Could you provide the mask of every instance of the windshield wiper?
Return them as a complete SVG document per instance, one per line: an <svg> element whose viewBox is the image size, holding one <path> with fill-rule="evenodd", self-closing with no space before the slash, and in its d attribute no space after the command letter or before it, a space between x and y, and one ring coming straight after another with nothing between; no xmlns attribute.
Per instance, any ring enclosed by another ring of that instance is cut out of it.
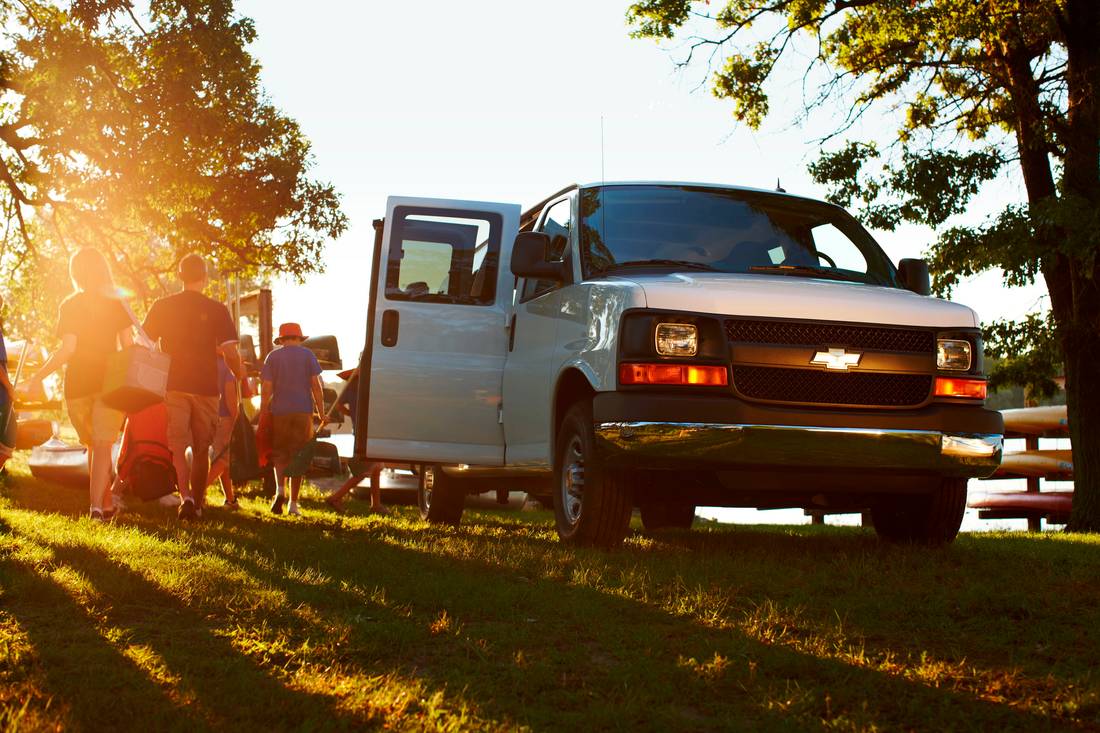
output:
<svg viewBox="0 0 1100 733"><path fill-rule="evenodd" d="M603 274L616 269L623 268L632 268L651 267L662 268L669 267L714 272L720 272L724 271L705 263L671 259L649 259L647 260L638 260L613 263L604 268L599 274Z"/></svg>
<svg viewBox="0 0 1100 733"><path fill-rule="evenodd" d="M771 266L751 266L748 272L755 273L809 277L816 277L846 281L858 281L848 276L828 268L800 265L773 265Z"/></svg>

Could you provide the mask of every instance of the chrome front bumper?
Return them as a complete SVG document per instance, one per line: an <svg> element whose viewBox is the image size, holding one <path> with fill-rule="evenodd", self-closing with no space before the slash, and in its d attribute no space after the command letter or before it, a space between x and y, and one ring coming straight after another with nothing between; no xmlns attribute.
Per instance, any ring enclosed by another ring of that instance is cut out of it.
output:
<svg viewBox="0 0 1100 733"><path fill-rule="evenodd" d="M621 466L700 469L745 468L874 470L911 474L934 474L943 476L977 478L990 476L1001 462L1003 437L999 434L956 434L925 430L852 428L710 423L646 422L599 422L595 428L597 446L608 461Z"/></svg>

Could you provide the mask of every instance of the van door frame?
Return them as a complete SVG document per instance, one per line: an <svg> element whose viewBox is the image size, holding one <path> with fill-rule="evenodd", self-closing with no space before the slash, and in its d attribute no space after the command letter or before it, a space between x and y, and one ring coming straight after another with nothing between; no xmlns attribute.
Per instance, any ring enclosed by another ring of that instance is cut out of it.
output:
<svg viewBox="0 0 1100 733"><path fill-rule="evenodd" d="M359 363L359 388L357 399L354 438L353 459L367 461L366 453L368 433L371 368L373 352L381 257L385 219L376 219L372 223L375 231L367 318L366 339Z"/></svg>

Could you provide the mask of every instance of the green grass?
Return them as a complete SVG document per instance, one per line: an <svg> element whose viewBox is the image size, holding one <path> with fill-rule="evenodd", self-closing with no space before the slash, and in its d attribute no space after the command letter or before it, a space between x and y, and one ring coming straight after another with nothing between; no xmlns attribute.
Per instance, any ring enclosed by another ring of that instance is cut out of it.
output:
<svg viewBox="0 0 1100 733"><path fill-rule="evenodd" d="M405 730L713 730L828 729L851 730L1100 730L1100 539L1075 535L973 535L941 550L881 546L869 532L846 528L715 527L651 537L635 532L621 552L577 551L558 544L547 513L468 513L461 529L428 528L406 507L390 517L336 515L308 500L302 520L270 516L261 498L247 498L239 516L214 510L200 526L179 526L168 511L152 505L105 526L83 519L84 494L36 482L17 464L0 495L0 726L7 730L162 729L312 730L382 728Z"/></svg>

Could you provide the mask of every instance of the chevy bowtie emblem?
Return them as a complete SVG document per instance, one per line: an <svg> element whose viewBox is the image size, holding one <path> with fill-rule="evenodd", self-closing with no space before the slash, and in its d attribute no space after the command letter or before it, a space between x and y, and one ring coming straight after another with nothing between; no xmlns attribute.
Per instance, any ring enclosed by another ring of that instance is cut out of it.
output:
<svg viewBox="0 0 1100 733"><path fill-rule="evenodd" d="M858 353L848 353L844 348L831 348L826 351L820 351L815 354L810 364L824 366L830 370L847 370L858 365L861 359L862 354Z"/></svg>

